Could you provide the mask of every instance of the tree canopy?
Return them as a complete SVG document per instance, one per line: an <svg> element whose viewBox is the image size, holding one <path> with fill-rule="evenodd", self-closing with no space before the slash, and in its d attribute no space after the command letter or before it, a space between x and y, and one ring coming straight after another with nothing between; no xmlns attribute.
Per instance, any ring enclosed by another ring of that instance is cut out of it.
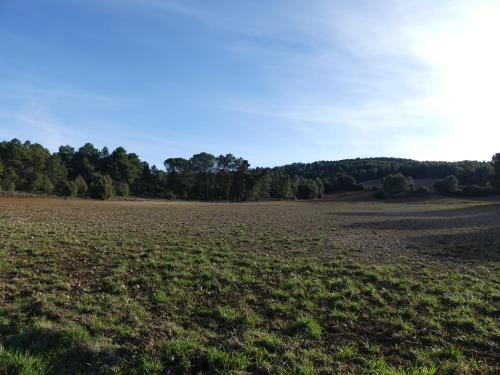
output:
<svg viewBox="0 0 500 375"><path fill-rule="evenodd" d="M252 168L247 160L230 154L216 156L206 152L197 153L190 158L171 157L164 160L164 170L151 166L137 155L119 147L110 152L106 146L100 150L88 142L78 149L64 144L54 154L40 144L14 139L10 141L0 142L0 189L10 191L41 192L83 197L89 196L101 199L130 195L146 197L239 201L271 199L314 199L331 192L362 190L365 186L361 182L373 179L380 179L390 175L402 175L417 178L429 177L438 178L454 175L460 184L483 186L490 182L500 190L500 154L495 155L492 163L469 161L452 163L448 162L420 162L408 159L382 158L356 159L336 161L321 161L307 164L298 163L272 168ZM408 177L404 181L402 190L410 189L413 181ZM385 180L387 184L391 181L392 177Z"/></svg>

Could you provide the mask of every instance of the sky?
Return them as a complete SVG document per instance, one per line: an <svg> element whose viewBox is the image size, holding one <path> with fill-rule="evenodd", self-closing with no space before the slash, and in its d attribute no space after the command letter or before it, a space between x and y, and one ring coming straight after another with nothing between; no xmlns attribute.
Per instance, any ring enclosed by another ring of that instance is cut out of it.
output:
<svg viewBox="0 0 500 375"><path fill-rule="evenodd" d="M78 147L87 142L112 149L121 146L160 167L167 157L187 157L203 151L217 155L230 152L248 159L252 166L273 166L296 162L382 156L402 157L423 160L490 160L500 146L500 0L199 0L0 0L0 140L21 139L40 143L55 152L63 143Z"/></svg>

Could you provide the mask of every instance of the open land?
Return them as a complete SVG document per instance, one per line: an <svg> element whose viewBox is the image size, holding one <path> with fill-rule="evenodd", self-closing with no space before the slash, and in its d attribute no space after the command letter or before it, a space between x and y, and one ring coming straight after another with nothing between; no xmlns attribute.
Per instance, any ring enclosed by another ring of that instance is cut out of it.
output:
<svg viewBox="0 0 500 375"><path fill-rule="evenodd" d="M379 202L340 198L314 202L211 203L142 201L118 201L102 202L74 199L0 197L0 374L105 373L156 374L166 373L357 374L494 374L500 372L500 203L493 201L442 199L408 202Z"/></svg>

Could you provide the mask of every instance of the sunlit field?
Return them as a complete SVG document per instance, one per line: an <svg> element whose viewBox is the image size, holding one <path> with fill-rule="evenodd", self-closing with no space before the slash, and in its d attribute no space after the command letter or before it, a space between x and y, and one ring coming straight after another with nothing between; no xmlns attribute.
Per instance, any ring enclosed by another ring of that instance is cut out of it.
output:
<svg viewBox="0 0 500 375"><path fill-rule="evenodd" d="M341 201L246 203L241 204L138 201L102 202L72 199L40 199L0 198L0 374L101 374L114 373L141 374L237 373L284 374L494 374L500 371L499 345L500 261L500 204L492 202L439 199L412 203Z"/></svg>

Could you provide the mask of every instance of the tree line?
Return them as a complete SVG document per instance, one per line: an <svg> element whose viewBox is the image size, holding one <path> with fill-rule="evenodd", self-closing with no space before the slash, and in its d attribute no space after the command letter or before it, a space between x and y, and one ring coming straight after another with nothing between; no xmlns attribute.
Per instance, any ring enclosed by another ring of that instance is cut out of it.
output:
<svg viewBox="0 0 500 375"><path fill-rule="evenodd" d="M15 140L0 142L0 189L8 191L20 191L106 199L115 196L126 196L131 195L144 197L238 201L277 199L313 199L321 197L325 192L361 190L365 187L357 181L382 178L391 174L401 173L415 177L435 177L442 178L454 174L462 181L483 185L500 177L500 153L492 163L470 162L449 163L445 162L419 162L407 159L378 158L345 160L333 162L326 161L307 164L300 163L274 168L251 168L247 160L230 154L215 156L205 152L196 154L189 158L166 158L162 170L141 160L137 154L128 152L121 146L110 152L108 148L99 149L88 143L77 149L70 146L60 146L57 152L52 153L40 144Z"/></svg>
<svg viewBox="0 0 500 375"><path fill-rule="evenodd" d="M311 163L296 163L275 168L283 173L290 175L295 175L302 176L306 178L315 178L319 177L323 180L327 180L333 176L348 175L361 182L372 180L380 180L389 175L401 173L406 176L411 176L415 179L426 178L444 178L450 175L454 175L464 184L472 184L483 185L491 181L494 174L493 165L489 162L467 161L454 162L432 161L418 161L409 159L395 158L358 158L335 161L319 161Z"/></svg>
<svg viewBox="0 0 500 375"><path fill-rule="evenodd" d="M323 193L323 185L320 179L311 179L298 176L291 176L266 168L251 169L248 161L231 154L216 156L204 152L193 155L190 159L178 158L165 159L163 170L142 161L137 154L128 152L121 146L111 152L106 146L101 150L88 143L77 149L70 146L61 146L54 154L39 144L15 139L0 143L0 189L8 191L20 191L40 193L48 193L105 199L115 196L126 196L131 195L145 197L240 201L274 199L312 199L320 197Z"/></svg>

